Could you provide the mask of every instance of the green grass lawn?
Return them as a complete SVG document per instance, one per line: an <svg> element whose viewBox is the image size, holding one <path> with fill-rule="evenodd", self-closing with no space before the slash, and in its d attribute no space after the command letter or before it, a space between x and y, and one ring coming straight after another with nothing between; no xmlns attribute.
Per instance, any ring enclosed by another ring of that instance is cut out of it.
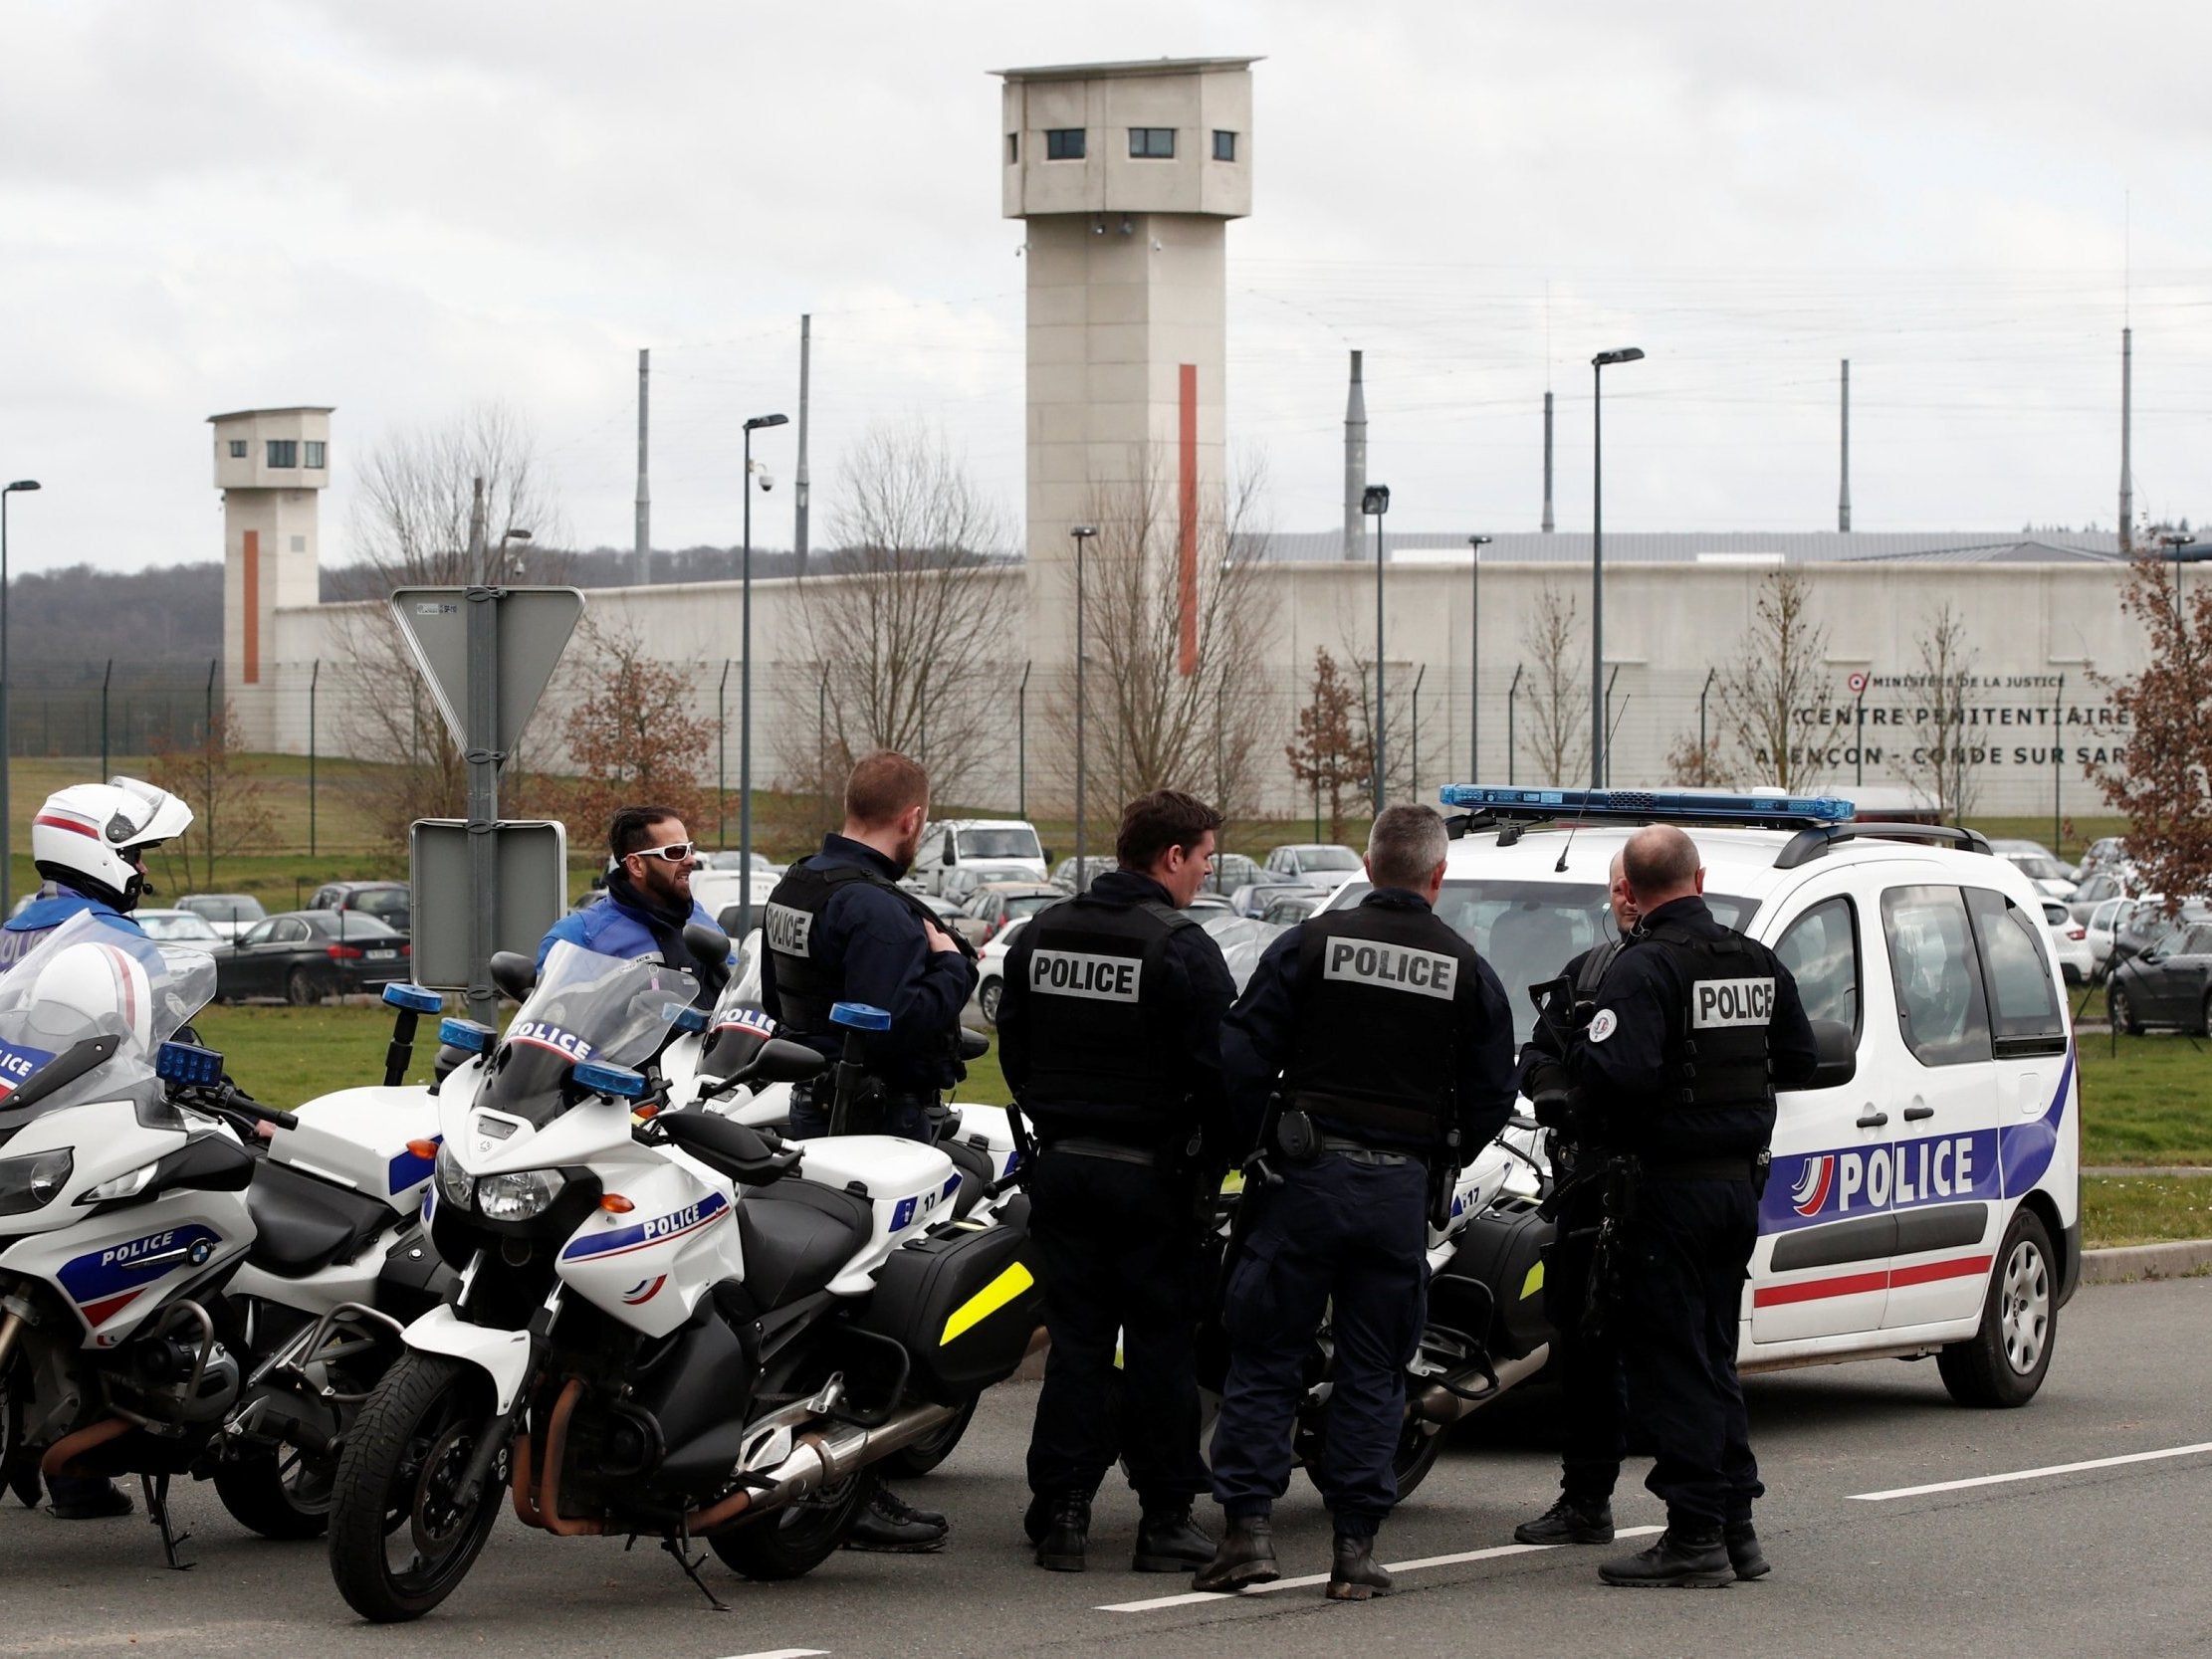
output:
<svg viewBox="0 0 2212 1659"><path fill-rule="evenodd" d="M2103 1032L2090 1032L2079 1038L2084 1127L2082 1154L2085 1165L2212 1164L2212 1045L2175 1034L2120 1035L2115 1042Z"/></svg>
<svg viewBox="0 0 2212 1659"><path fill-rule="evenodd" d="M2088 1177L2083 1181L2082 1214L2085 1247L2095 1248L2212 1237L2212 1177Z"/></svg>

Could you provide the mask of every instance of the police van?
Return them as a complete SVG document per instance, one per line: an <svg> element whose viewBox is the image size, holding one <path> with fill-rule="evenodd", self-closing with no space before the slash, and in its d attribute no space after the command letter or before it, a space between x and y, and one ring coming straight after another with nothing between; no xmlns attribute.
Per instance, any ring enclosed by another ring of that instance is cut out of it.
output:
<svg viewBox="0 0 2212 1659"><path fill-rule="evenodd" d="M1716 919L1769 945L1793 974L1822 1047L1818 1086L1781 1093L1740 1338L1744 1371L1873 1356L1936 1357L1943 1382L1962 1404L2022 1405L2037 1392L2054 1353L2058 1313L2080 1282L2080 1100L2075 1048L2059 969L2033 883L1975 832L1931 825L1858 822L1849 800L1616 790L1540 790L1454 785L1442 791L1446 808L1460 808L1437 913L1467 938L1506 985L1521 1042L1536 1019L1529 988L1557 977L1568 959L1609 936L1608 868L1637 826L1661 821L1685 826L1702 855L1706 901ZM1521 1118L1505 1135L1540 1159L1543 1137ZM1330 909L1358 903L1366 882L1340 889Z"/></svg>

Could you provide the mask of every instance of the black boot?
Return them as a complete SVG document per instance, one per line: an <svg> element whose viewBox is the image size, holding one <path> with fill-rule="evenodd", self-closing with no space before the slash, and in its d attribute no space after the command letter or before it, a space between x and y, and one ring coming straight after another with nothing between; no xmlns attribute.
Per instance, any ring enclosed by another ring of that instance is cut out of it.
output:
<svg viewBox="0 0 2212 1659"><path fill-rule="evenodd" d="M1280 1576L1271 1542L1271 1521L1265 1515L1230 1521L1211 1560L1194 1575L1193 1588L1200 1591L1232 1592L1253 1585L1272 1581Z"/></svg>
<svg viewBox="0 0 2212 1659"><path fill-rule="evenodd" d="M1393 1586L1392 1576L1373 1559L1374 1537L1352 1537L1340 1533L1335 1537L1331 1574L1324 1594L1331 1600L1364 1600L1376 1595L1389 1593Z"/></svg>
<svg viewBox="0 0 2212 1659"><path fill-rule="evenodd" d="M1771 1567L1763 1553L1752 1522L1747 1520L1729 1524L1724 1530L1724 1545L1736 1579L1746 1581L1756 1579L1770 1573Z"/></svg>
<svg viewBox="0 0 2212 1659"><path fill-rule="evenodd" d="M58 1519L72 1521L112 1518L130 1514L134 1508L130 1497L105 1476L81 1477L49 1477L49 1488L53 1501L50 1512Z"/></svg>
<svg viewBox="0 0 2212 1659"><path fill-rule="evenodd" d="M1037 1565L1050 1571L1084 1571L1088 1530L1091 1516L1091 1500L1081 1493L1065 1493L1053 1500L1043 1534L1037 1539L1034 1558Z"/></svg>
<svg viewBox="0 0 2212 1659"><path fill-rule="evenodd" d="M1669 1526L1653 1547L1636 1555L1607 1561L1598 1568L1601 1579L1611 1585L1635 1587L1717 1587L1731 1582L1734 1576L1719 1527L1708 1524L1697 1526Z"/></svg>
<svg viewBox="0 0 2212 1659"><path fill-rule="evenodd" d="M1194 1569L1212 1560L1216 1544L1195 1519L1188 1503L1175 1509L1146 1510L1139 1530L1131 1570L1150 1572L1176 1572Z"/></svg>
<svg viewBox="0 0 2212 1659"><path fill-rule="evenodd" d="M1536 1546L1583 1545L1604 1545L1614 1542L1615 1528L1609 1501L1601 1500L1587 1504L1564 1496L1540 1517L1516 1528L1513 1537L1517 1543Z"/></svg>
<svg viewBox="0 0 2212 1659"><path fill-rule="evenodd" d="M949 1530L944 1516L912 1508L878 1481L873 1483L871 1492L844 1542L844 1548L867 1553L919 1554L942 1550Z"/></svg>

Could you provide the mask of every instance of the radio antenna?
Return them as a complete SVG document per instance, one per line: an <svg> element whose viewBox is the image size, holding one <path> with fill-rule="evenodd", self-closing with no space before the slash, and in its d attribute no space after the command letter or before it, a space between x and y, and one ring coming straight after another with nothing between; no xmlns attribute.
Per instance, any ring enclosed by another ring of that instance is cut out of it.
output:
<svg viewBox="0 0 2212 1659"><path fill-rule="evenodd" d="M1598 791L1589 791L1584 793L1584 798L1570 829L1569 835L1554 868L1554 873L1565 873L1568 868L1568 860L1574 838L1590 806L1592 796ZM1609 755L1613 752L1613 738L1619 723L1626 710L1627 703L1625 699L1623 705L1615 712L1606 731L1605 753Z"/></svg>

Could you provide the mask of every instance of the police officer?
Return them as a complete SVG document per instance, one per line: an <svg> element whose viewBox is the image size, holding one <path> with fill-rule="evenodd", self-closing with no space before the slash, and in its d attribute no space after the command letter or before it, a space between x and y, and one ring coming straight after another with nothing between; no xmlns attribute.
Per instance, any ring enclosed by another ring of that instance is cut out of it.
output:
<svg viewBox="0 0 2212 1659"><path fill-rule="evenodd" d="M1404 1424L1404 1368L1418 1348L1426 1308L1426 1231L1432 1165L1472 1156L1504 1125L1514 1102L1512 1024L1500 981L1468 943L1432 912L1443 882L1447 839L1440 817L1425 806L1390 806L1375 820L1365 863L1372 890L1357 907L1309 918L1270 946L1222 1028L1222 1059L1231 1108L1245 1137L1266 1125L1280 1149L1280 1185L1247 1194L1256 1214L1224 1288L1222 1323L1231 1354L1213 1454L1214 1489L1228 1523L1215 1558L1194 1577L1197 1590L1231 1590L1278 1577L1268 1516L1289 1480L1293 1418L1306 1385L1305 1367L1325 1308L1332 1308L1335 1371L1317 1480L1335 1527L1329 1598L1365 1599L1392 1586L1373 1556L1374 1535L1398 1498L1393 1462Z"/></svg>
<svg viewBox="0 0 2212 1659"><path fill-rule="evenodd" d="M564 916L545 934L536 954L541 968L555 942L565 940L601 954L626 958L650 957L691 972L696 964L682 937L684 927L695 922L714 928L714 919L692 898L691 876L698 866L694 845L679 815L669 807L642 804L620 807L609 820L608 843L613 862L602 901ZM718 987L702 974L697 1000L711 1006Z"/></svg>
<svg viewBox="0 0 2212 1659"><path fill-rule="evenodd" d="M145 855L154 846L184 833L194 816L184 801L150 784L118 775L106 784L73 785L48 797L35 814L31 830L32 857L46 889L0 929L0 972L27 956L53 930L77 915L90 913L128 933L142 932L129 915L147 891ZM50 1476L53 1516L63 1520L100 1519L131 1513L132 1500L105 1476ZM26 1504L37 1503L36 1469L11 1470L10 1483Z"/></svg>
<svg viewBox="0 0 2212 1659"><path fill-rule="evenodd" d="M978 982L974 960L915 898L897 885L919 850L931 792L927 771L906 755L884 749L859 761L847 779L842 833L827 834L818 855L791 865L773 891L763 917L762 994L765 1007L790 1037L836 1059L844 1052L844 1032L829 1019L833 1003L848 1000L887 1009L892 1024L871 1043L872 1083L881 1090L876 1120L862 1127L925 1141L935 1140L940 1092L964 1076L958 1049L960 1015ZM850 1549L917 1554L942 1548L948 1531L943 1515L913 1509L878 1481L847 1542ZM798 1138L828 1133L831 1104L824 1091L794 1089L789 1130Z"/></svg>
<svg viewBox="0 0 2212 1659"><path fill-rule="evenodd" d="M1026 1183L1051 1343L1026 1462L1033 1499L1025 1522L1041 1567L1083 1569L1092 1499L1117 1450L1113 1426L1116 1333L1122 1352L1120 1395L1128 1468L1144 1512L1132 1564L1137 1571L1188 1571L1211 1558L1215 1543L1191 1516L1192 1500L1207 1490L1194 1355L1202 1264L1199 1207L1211 1173L1204 1142L1223 1139L1218 1027L1236 992L1217 945L1186 913L1210 870L1221 814L1189 794L1158 790L1127 805L1116 838L1117 869L1100 875L1085 894L1048 908L1025 925L1007 953L998 1024L1000 1061L1017 1105L1033 1125L1042 1148Z"/></svg>
<svg viewBox="0 0 2212 1659"><path fill-rule="evenodd" d="M1575 1098L1565 1063L1566 1052L1596 1008L1597 989L1637 924L1637 913L1628 891L1621 854L1610 868L1608 903L1614 930L1609 937L1571 959L1551 986L1521 1057L1520 1088L1550 1136L1550 1159L1556 1183L1550 1205L1558 1231L1545 1254L1544 1309L1554 1332L1550 1360L1561 1384L1565 1435L1560 1498L1543 1516L1515 1528L1515 1541L1540 1546L1611 1544L1615 1536L1610 1500L1625 1452L1619 1352L1611 1331L1586 1321L1593 1251L1603 1216L1602 1172L1608 1154L1592 1113Z"/></svg>
<svg viewBox="0 0 2212 1659"><path fill-rule="evenodd" d="M1631 1207L1623 1226L1618 1325L1631 1412L1657 1453L1647 1485L1667 1505L1667 1529L1651 1549L1601 1565L1604 1582L1637 1586L1714 1585L1768 1571L1753 1526L1752 1504L1762 1494L1735 1363L1743 1287L1757 1234L1757 1195L1775 1117L1775 1090L1811 1081L1817 1058L1813 1034L1791 975L1768 948L1717 923L1701 897L1704 877L1693 842L1677 828L1652 825L1631 836L1623 856L1628 895L1640 915L1639 937L1614 960L1599 988L1599 1006L1566 1059L1573 1086L1598 1115L1606 1141L1631 1155Z"/></svg>

